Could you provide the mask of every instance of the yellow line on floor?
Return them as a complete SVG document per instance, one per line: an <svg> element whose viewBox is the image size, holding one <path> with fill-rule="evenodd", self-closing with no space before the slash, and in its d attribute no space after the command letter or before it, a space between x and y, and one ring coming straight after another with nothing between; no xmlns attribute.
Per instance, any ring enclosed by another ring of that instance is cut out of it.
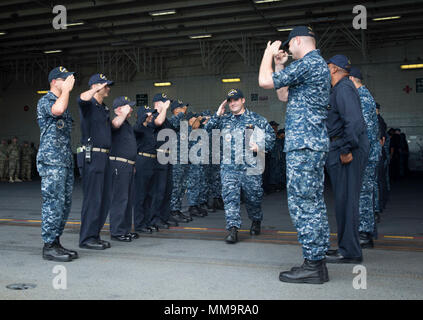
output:
<svg viewBox="0 0 423 320"><path fill-rule="evenodd" d="M0 219L0 221L12 221L15 219Z"/></svg>
<svg viewBox="0 0 423 320"><path fill-rule="evenodd" d="M182 229L196 230L208 230L208 228L199 228L189 227L185 227Z"/></svg>
<svg viewBox="0 0 423 320"><path fill-rule="evenodd" d="M400 236L384 236L384 238L388 238L399 239L409 239L414 240L414 237Z"/></svg>

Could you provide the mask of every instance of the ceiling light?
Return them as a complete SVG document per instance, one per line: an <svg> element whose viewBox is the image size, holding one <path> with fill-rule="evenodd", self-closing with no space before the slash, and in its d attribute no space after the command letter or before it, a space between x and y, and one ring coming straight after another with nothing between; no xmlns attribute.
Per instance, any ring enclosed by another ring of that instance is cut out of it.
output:
<svg viewBox="0 0 423 320"><path fill-rule="evenodd" d="M294 29L292 28L278 28L277 31L282 32L288 31L292 31Z"/></svg>
<svg viewBox="0 0 423 320"><path fill-rule="evenodd" d="M4 32L0 32L0 35L6 35L7 33L3 31Z"/></svg>
<svg viewBox="0 0 423 320"><path fill-rule="evenodd" d="M203 35L193 35L188 37L191 39L196 39L209 38L213 36L210 34L205 34Z"/></svg>
<svg viewBox="0 0 423 320"><path fill-rule="evenodd" d="M169 15L176 14L176 10L172 9L170 10L165 10L159 11L149 12L149 15L154 16L158 16Z"/></svg>
<svg viewBox="0 0 423 320"><path fill-rule="evenodd" d="M46 94L49 92L46 90L43 91L41 90L36 92L38 93L36 94Z"/></svg>
<svg viewBox="0 0 423 320"><path fill-rule="evenodd" d="M44 51L45 54L59 53L63 51L61 50L53 50L49 51Z"/></svg>
<svg viewBox="0 0 423 320"><path fill-rule="evenodd" d="M86 24L83 22L74 22L76 23L72 23L66 24L66 27L69 27L82 25Z"/></svg>
<svg viewBox="0 0 423 320"><path fill-rule="evenodd" d="M254 3L258 4L265 3L278 2L281 0L254 0Z"/></svg>
<svg viewBox="0 0 423 320"><path fill-rule="evenodd" d="M224 83L228 83L239 82L242 80L239 78L225 78L221 80Z"/></svg>
<svg viewBox="0 0 423 320"><path fill-rule="evenodd" d="M401 69L406 70L415 69L419 69L423 68L423 64L411 64L407 65L401 65Z"/></svg>
<svg viewBox="0 0 423 320"><path fill-rule="evenodd" d="M384 17L371 19L374 21L383 21L390 20L399 19L402 17L400 16L394 16L390 17Z"/></svg>
<svg viewBox="0 0 423 320"><path fill-rule="evenodd" d="M155 88L156 87L171 86L171 82L156 82L158 83L154 83Z"/></svg>

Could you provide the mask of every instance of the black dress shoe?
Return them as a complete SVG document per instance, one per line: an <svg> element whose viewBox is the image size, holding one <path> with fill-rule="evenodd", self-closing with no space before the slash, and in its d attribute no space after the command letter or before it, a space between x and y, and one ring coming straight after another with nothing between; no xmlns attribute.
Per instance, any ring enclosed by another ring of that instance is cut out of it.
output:
<svg viewBox="0 0 423 320"><path fill-rule="evenodd" d="M259 235L261 232L261 221L253 221L250 229L250 235Z"/></svg>
<svg viewBox="0 0 423 320"><path fill-rule="evenodd" d="M281 272L279 276L279 280L283 282L294 283L324 284L324 260L313 261L305 259L303 265L299 267L289 270L291 271Z"/></svg>
<svg viewBox="0 0 423 320"><path fill-rule="evenodd" d="M118 236L111 236L111 240L119 241L124 242L131 242L132 240L130 236L126 235L120 235Z"/></svg>
<svg viewBox="0 0 423 320"><path fill-rule="evenodd" d="M220 198L214 198L213 201L213 207L217 210L224 210L224 208L222 204L223 202L221 203L219 199Z"/></svg>
<svg viewBox="0 0 423 320"><path fill-rule="evenodd" d="M130 237L132 240L137 239L139 238L139 234L138 233L128 232L130 233L126 234L126 236Z"/></svg>
<svg viewBox="0 0 423 320"><path fill-rule="evenodd" d="M338 254L338 250L336 249L331 249L327 251L326 255L329 256L333 256Z"/></svg>
<svg viewBox="0 0 423 320"><path fill-rule="evenodd" d="M56 241L50 244L46 243L45 243L42 251L42 255L43 259L51 261L64 262L68 262L72 261L70 254L66 253L64 250L59 247Z"/></svg>
<svg viewBox="0 0 423 320"><path fill-rule="evenodd" d="M190 206L188 211L190 215L191 216L200 217L204 217L204 215L202 211L197 207L199 206Z"/></svg>
<svg viewBox="0 0 423 320"><path fill-rule="evenodd" d="M169 225L170 226L175 227L179 226L178 222L171 216L170 216L168 220L165 223Z"/></svg>
<svg viewBox="0 0 423 320"><path fill-rule="evenodd" d="M237 242L238 242L238 235L237 237L238 229L235 227L231 227L229 230L229 234L227 235L225 239L226 243L233 244Z"/></svg>
<svg viewBox="0 0 423 320"><path fill-rule="evenodd" d="M380 223L381 217L380 218L380 213L376 212L375 215L375 221L376 223Z"/></svg>
<svg viewBox="0 0 423 320"><path fill-rule="evenodd" d="M324 259L323 262L323 280L324 282L328 282L329 281L328 270L326 265L326 261ZM295 267L291 268L291 272L292 271L299 270L297 269L304 267L302 266L298 266L300 267ZM304 262L305 264L305 261Z"/></svg>
<svg viewBox="0 0 423 320"><path fill-rule="evenodd" d="M109 248L111 248L111 246L110 242L100 239L99 238L98 243L99 243L103 245L103 247L104 245L106 249Z"/></svg>
<svg viewBox="0 0 423 320"><path fill-rule="evenodd" d="M364 232L360 232L359 234L360 240L360 244L361 248L365 249L366 248L374 248L374 245L372 237L370 233Z"/></svg>
<svg viewBox="0 0 423 320"><path fill-rule="evenodd" d="M152 232L153 231L149 228L145 227L146 228L139 228L134 231L142 233L147 233L151 234Z"/></svg>
<svg viewBox="0 0 423 320"><path fill-rule="evenodd" d="M342 256L338 251L336 255L326 255L326 263L343 264L348 264L346 263L353 264L357 264L362 262L362 257L356 258L349 258Z"/></svg>
<svg viewBox="0 0 423 320"><path fill-rule="evenodd" d="M152 231L150 232L159 232L159 227L155 225L151 225L146 228Z"/></svg>
<svg viewBox="0 0 423 320"><path fill-rule="evenodd" d="M214 205L214 199L212 199L210 198L207 203L207 209L211 212L216 212L216 209Z"/></svg>
<svg viewBox="0 0 423 320"><path fill-rule="evenodd" d="M169 229L170 226L168 225L170 224L159 222L155 224L155 227L158 229Z"/></svg>
<svg viewBox="0 0 423 320"><path fill-rule="evenodd" d="M72 259L77 259L79 257L77 252L76 251L67 249L62 246L60 242L60 238L58 236L56 239L56 242L59 248L60 248L66 253L70 255Z"/></svg>
<svg viewBox="0 0 423 320"><path fill-rule="evenodd" d="M103 244L96 241L91 241L93 242L89 242L82 244L80 244L79 247L84 249L101 250L105 250L106 248L107 247Z"/></svg>

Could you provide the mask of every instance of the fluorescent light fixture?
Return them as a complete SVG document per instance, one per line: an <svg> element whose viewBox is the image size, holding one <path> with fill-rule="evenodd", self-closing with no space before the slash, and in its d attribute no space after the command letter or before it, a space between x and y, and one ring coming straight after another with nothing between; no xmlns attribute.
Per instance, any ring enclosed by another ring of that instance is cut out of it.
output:
<svg viewBox="0 0 423 320"><path fill-rule="evenodd" d="M41 90L37 91L37 94L46 94L49 92L46 90Z"/></svg>
<svg viewBox="0 0 423 320"><path fill-rule="evenodd" d="M6 35L7 33L3 31L2 32L1 30L0 35Z"/></svg>
<svg viewBox="0 0 423 320"><path fill-rule="evenodd" d="M407 65L401 65L401 69L406 70L415 69L419 69L423 68L423 64L411 64Z"/></svg>
<svg viewBox="0 0 423 320"><path fill-rule="evenodd" d="M170 82L157 82L153 84L155 85L153 86L158 87L171 86L172 83Z"/></svg>
<svg viewBox="0 0 423 320"><path fill-rule="evenodd" d="M203 35L193 35L188 37L191 39L198 39L209 38L213 36L210 34L205 34Z"/></svg>
<svg viewBox="0 0 423 320"><path fill-rule="evenodd" d="M277 31L282 32L291 31L294 29L292 28L278 28Z"/></svg>
<svg viewBox="0 0 423 320"><path fill-rule="evenodd" d="M65 25L68 27L77 26L86 24L83 22L76 22L74 23L70 23Z"/></svg>
<svg viewBox="0 0 423 320"><path fill-rule="evenodd" d="M228 83L239 82L242 80L239 78L225 78L221 80L224 83Z"/></svg>
<svg viewBox="0 0 423 320"><path fill-rule="evenodd" d="M61 50L52 50L48 51L44 51L45 54L59 53L63 51Z"/></svg>
<svg viewBox="0 0 423 320"><path fill-rule="evenodd" d="M399 19L402 17L400 16L393 16L389 17L384 17L371 19L374 21L381 21L392 20Z"/></svg>
<svg viewBox="0 0 423 320"><path fill-rule="evenodd" d="M154 16L158 16L169 15L176 14L176 10L172 9L170 10L165 10L159 11L149 12L149 15Z"/></svg>
<svg viewBox="0 0 423 320"><path fill-rule="evenodd" d="M258 4L265 3L278 2L281 0L254 0L254 3Z"/></svg>

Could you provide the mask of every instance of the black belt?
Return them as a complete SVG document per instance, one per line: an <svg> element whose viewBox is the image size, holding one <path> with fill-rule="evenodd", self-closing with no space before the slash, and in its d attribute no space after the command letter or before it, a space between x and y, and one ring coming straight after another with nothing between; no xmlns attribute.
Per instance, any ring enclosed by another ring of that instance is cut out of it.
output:
<svg viewBox="0 0 423 320"><path fill-rule="evenodd" d="M333 136L335 137L331 137L330 140L331 142L335 141L339 139L341 139L341 137L339 136Z"/></svg>

